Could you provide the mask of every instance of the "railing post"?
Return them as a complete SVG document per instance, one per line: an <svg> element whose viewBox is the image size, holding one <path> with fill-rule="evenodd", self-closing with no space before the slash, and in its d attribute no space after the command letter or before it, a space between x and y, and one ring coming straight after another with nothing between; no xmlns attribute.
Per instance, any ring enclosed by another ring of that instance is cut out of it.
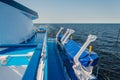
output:
<svg viewBox="0 0 120 80"><path fill-rule="evenodd" d="M62 42L63 46L67 40L70 36L70 35L74 33L75 31L71 29L69 29L68 34L67 34Z"/></svg>
<svg viewBox="0 0 120 80"><path fill-rule="evenodd" d="M61 39L61 43L62 42L69 32L70 29L67 29L67 30Z"/></svg>
<svg viewBox="0 0 120 80"><path fill-rule="evenodd" d="M85 50L89 44L97 39L98 38L94 35L92 35L90 34L87 39L83 46L81 48L75 56L74 59L74 61L76 64L79 63L79 58L81 55Z"/></svg>
<svg viewBox="0 0 120 80"><path fill-rule="evenodd" d="M57 38L60 33L64 28L62 26L56 35L56 40Z"/></svg>

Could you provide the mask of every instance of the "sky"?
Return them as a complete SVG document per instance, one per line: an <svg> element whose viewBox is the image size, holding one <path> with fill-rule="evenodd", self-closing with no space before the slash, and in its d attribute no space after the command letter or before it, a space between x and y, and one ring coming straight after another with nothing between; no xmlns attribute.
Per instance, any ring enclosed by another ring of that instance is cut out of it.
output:
<svg viewBox="0 0 120 80"><path fill-rule="evenodd" d="M120 0L14 0L16 1L35 11L38 12L39 18L33 21L35 23L120 23Z"/></svg>

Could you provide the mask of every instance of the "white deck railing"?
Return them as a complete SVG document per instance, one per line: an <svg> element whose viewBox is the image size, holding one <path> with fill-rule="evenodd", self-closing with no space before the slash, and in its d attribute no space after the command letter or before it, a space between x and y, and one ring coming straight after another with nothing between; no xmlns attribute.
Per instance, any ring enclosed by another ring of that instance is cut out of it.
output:
<svg viewBox="0 0 120 80"><path fill-rule="evenodd" d="M45 34L43 45L42 50L40 61L37 72L37 77L36 75L37 80L43 80L44 78L44 70L46 58L46 54L47 42L47 34Z"/></svg>

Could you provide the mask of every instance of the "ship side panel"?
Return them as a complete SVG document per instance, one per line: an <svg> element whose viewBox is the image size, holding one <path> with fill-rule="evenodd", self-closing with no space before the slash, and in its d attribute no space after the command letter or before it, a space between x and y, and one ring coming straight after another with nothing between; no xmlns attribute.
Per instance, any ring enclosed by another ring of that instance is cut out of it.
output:
<svg viewBox="0 0 120 80"><path fill-rule="evenodd" d="M34 34L32 33L34 33L32 20L26 16L19 10L15 8L4 3L0 2L0 44L16 44L20 43L29 38Z"/></svg>

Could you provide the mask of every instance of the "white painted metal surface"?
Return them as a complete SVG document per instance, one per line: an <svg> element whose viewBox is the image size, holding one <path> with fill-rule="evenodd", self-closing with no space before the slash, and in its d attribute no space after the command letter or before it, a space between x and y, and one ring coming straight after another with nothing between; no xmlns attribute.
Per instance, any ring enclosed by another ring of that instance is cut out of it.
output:
<svg viewBox="0 0 120 80"><path fill-rule="evenodd" d="M56 41L58 36L64 28L62 26L56 35Z"/></svg>
<svg viewBox="0 0 120 80"><path fill-rule="evenodd" d="M61 39L61 42L63 42L63 41L68 34L69 33L69 29L67 29L67 30Z"/></svg>
<svg viewBox="0 0 120 80"><path fill-rule="evenodd" d="M79 58L81 55L85 50L89 44L97 39L98 38L94 35L89 35L85 43L84 44L75 56L74 59L75 65L73 65L73 68L77 76L80 80L89 80L90 78L90 80L95 78L96 77L92 75L92 73L93 67L91 66L86 67L82 66L80 62L79 63Z"/></svg>
<svg viewBox="0 0 120 80"><path fill-rule="evenodd" d="M44 78L44 70L46 63L45 65L46 58L46 54L47 42L47 33L44 38L44 40L42 50L40 61L38 69L36 78L38 79L36 80L43 80Z"/></svg>
<svg viewBox="0 0 120 80"><path fill-rule="evenodd" d="M4 3L0 2L0 44L16 44L24 41L32 36L34 32L33 29L33 25L32 20L23 14L22 11L19 10L15 8Z"/></svg>
<svg viewBox="0 0 120 80"><path fill-rule="evenodd" d="M97 38L95 35L92 35L90 34L87 39L83 46L81 48L75 56L74 59L74 61L77 65L79 62L79 58L81 55L85 50L91 42L95 41Z"/></svg>
<svg viewBox="0 0 120 80"><path fill-rule="evenodd" d="M22 76L24 73L26 69L27 65L21 66L23 65L19 66L0 66L0 80L21 80Z"/></svg>
<svg viewBox="0 0 120 80"><path fill-rule="evenodd" d="M69 29L68 34L67 34L62 42L63 46L64 45L72 33L73 34L75 31L73 29Z"/></svg>

